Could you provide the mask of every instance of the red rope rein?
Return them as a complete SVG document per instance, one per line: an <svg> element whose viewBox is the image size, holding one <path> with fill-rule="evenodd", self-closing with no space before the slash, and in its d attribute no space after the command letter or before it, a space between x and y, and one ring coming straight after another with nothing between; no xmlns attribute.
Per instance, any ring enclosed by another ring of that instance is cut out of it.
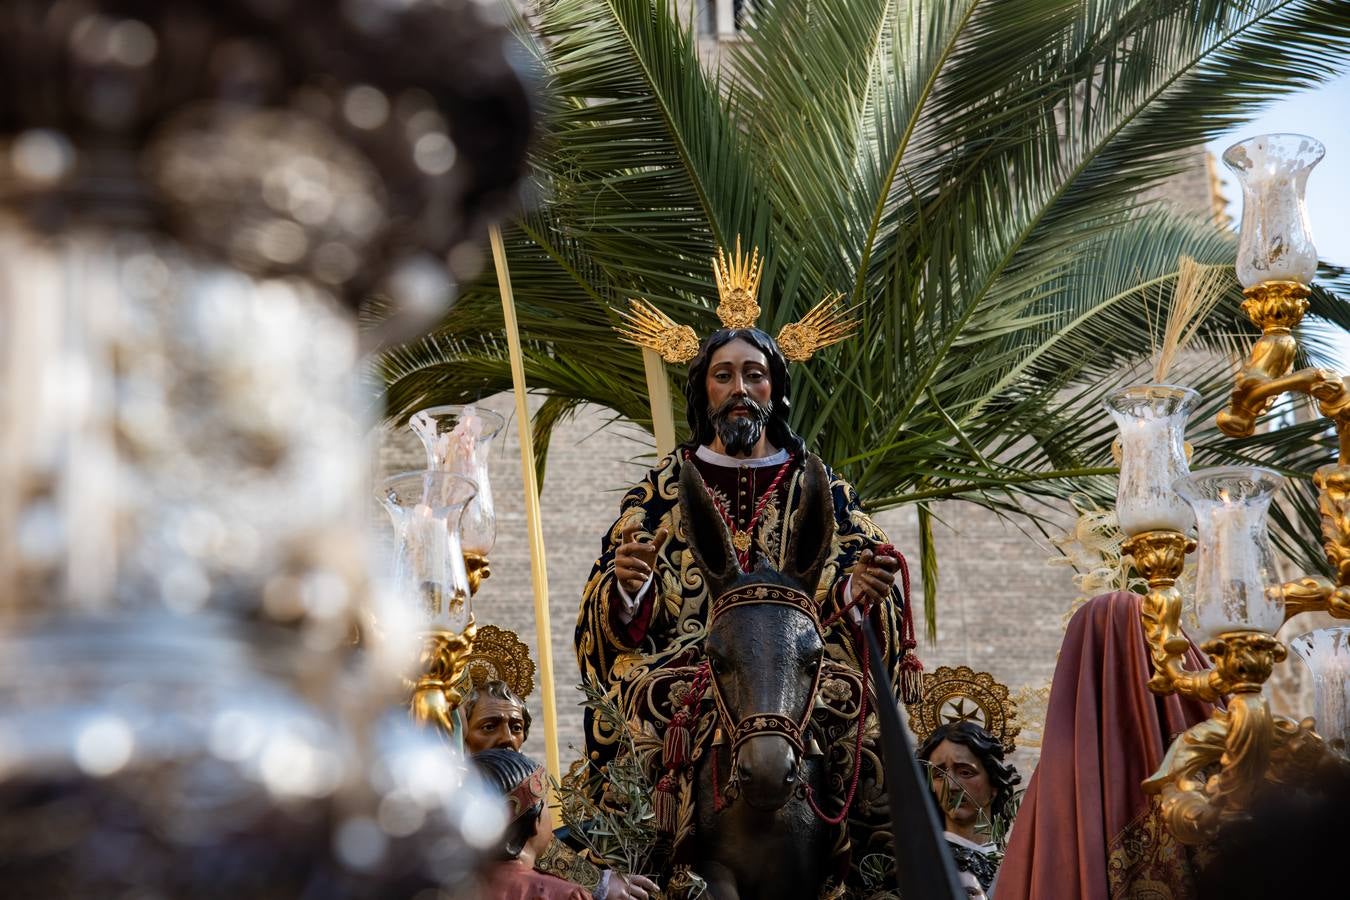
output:
<svg viewBox="0 0 1350 900"><path fill-rule="evenodd" d="M870 656L868 644L864 641L861 650L861 691L859 713L856 728L853 768L849 789L840 812L835 816L829 816L820 808L815 799L813 790L807 786L807 800L812 810L822 821L832 826L841 824L847 817L855 798L860 778L862 743L868 709L869 693L869 670ZM907 563L904 556L890 543L879 546L873 553L877 556L888 556L897 559L901 576L905 609L902 624L902 647L906 653L918 645L914 638L909 599L910 582ZM840 621L850 609L859 608L864 620L870 615L873 600L863 595L841 605L837 611L821 623L825 629ZM859 627L868 627L865 621Z"/></svg>

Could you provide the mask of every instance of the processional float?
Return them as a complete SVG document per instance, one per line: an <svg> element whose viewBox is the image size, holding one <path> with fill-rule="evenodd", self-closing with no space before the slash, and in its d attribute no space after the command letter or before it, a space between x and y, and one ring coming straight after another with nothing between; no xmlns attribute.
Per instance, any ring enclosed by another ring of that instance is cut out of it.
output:
<svg viewBox="0 0 1350 900"><path fill-rule="evenodd" d="M1222 158L1240 179L1244 199L1236 274L1244 289L1243 310L1262 332L1235 382L1228 408L1218 415L1218 428L1233 438L1253 435L1259 419L1284 392L1308 394L1335 426L1339 439L1339 460L1317 470L1324 547L1336 580L1313 575L1281 584L1266 528L1266 513L1285 479L1269 469L1233 465L1190 472L1182 433L1200 395L1186 387L1163 384L1137 385L1111 394L1105 405L1119 427L1122 456L1116 513L1127 538L1123 548L1150 587L1140 612L1154 667L1150 690L1223 703L1210 718L1177 737L1145 789L1158 796L1165 825L1182 844L1208 844L1226 824L1247 814L1264 784L1316 785L1320 773L1347 765L1347 705L1350 701L1350 627L1322 628L1294 639L1291 645L1311 669L1316 690L1315 716L1297 722L1273 714L1261 688L1288 649L1275 635L1291 615L1315 610L1350 619L1350 393L1345 379L1322 368L1292 369L1298 345L1293 333L1306 311L1317 260L1305 214L1304 191L1308 174L1325 153L1319 141L1299 135L1273 134L1248 139L1231 146ZM1194 609L1187 615L1177 583L1190 552L1197 552ZM1197 636L1214 666L1201 670L1185 669L1186 629Z"/></svg>

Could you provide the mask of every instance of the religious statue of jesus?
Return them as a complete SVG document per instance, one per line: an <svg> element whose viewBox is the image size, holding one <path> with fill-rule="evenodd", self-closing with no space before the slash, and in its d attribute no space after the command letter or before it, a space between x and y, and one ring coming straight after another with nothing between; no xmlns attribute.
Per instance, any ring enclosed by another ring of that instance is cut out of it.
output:
<svg viewBox="0 0 1350 900"><path fill-rule="evenodd" d="M622 500L617 519L603 537L601 551L585 587L576 632L576 648L583 677L605 686L657 666L689 664L699 659L710 597L705 579L692 557L679 502L680 473L684 466L696 466L728 527L743 570L750 572L761 559L779 569L801 495L802 476L809 451L789 423L791 388L788 361L778 340L753 326L750 315L724 315L729 300L744 303L746 293L755 316L758 269L744 264L738 249L734 265L716 268L723 300L718 314L731 323L704 339L690 363L685 391L691 439L663 458ZM827 653L838 661L859 669L862 642L860 609L867 609L895 684L915 684L912 626L903 617L908 601L896 584L900 558L877 550L889 546L885 535L861 507L852 486L828 469L836 523L833 549L815 594L823 621L843 607L851 607L827 634ZM597 718L587 716L587 743L593 760L610 757L614 738ZM799 351L800 339L786 328L779 337Z"/></svg>

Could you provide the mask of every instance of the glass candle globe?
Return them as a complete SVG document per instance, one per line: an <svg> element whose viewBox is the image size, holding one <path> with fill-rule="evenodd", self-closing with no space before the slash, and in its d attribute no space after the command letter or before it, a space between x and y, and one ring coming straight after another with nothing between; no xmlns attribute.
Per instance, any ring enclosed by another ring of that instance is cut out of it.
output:
<svg viewBox="0 0 1350 900"><path fill-rule="evenodd" d="M1295 134L1266 134L1243 140L1229 147L1223 154L1224 163L1237 175L1243 195L1243 204L1236 269L1238 279L1245 288L1269 281L1287 281L1309 284L1316 271L1317 257L1306 215L1305 194L1308 175L1325 154L1325 147L1314 138Z"/></svg>
<svg viewBox="0 0 1350 900"><path fill-rule="evenodd" d="M1308 668L1312 676L1314 692L1314 712L1318 732L1336 750L1345 756L1350 745L1350 625L1321 629L1301 635L1290 642L1290 647Z"/></svg>
<svg viewBox="0 0 1350 900"><path fill-rule="evenodd" d="M495 543L495 515L489 473L489 460L492 441L505 425L504 418L493 411L474 404L431 407L414 413L408 424L422 441L427 453L427 469L443 471L469 479L477 485L477 492L465 511L461 523L460 538L465 552L486 557Z"/></svg>
<svg viewBox="0 0 1350 900"><path fill-rule="evenodd" d="M1173 489L1173 482L1189 473L1184 447L1184 433L1188 417L1199 401L1199 393L1185 387L1153 384L1129 387L1115 392L1106 399L1105 406L1119 427L1122 452L1116 509L1121 528L1129 536L1152 530L1189 531L1194 520L1191 508Z"/></svg>
<svg viewBox="0 0 1350 900"><path fill-rule="evenodd" d="M383 480L380 498L390 516L395 532L393 589L399 602L412 603L422 628L460 633L468 625L471 615L469 583L461 546L460 519L475 495L474 482L445 472L419 471L395 475Z"/></svg>
<svg viewBox="0 0 1350 900"><path fill-rule="evenodd" d="M1201 470L1177 481L1174 489L1192 505L1197 523L1199 544L1195 582L1196 616L1203 639L1212 639L1231 632L1257 631L1273 635L1285 621L1284 599L1267 530L1266 521L1270 503L1285 480L1271 470L1254 467L1233 466Z"/></svg>

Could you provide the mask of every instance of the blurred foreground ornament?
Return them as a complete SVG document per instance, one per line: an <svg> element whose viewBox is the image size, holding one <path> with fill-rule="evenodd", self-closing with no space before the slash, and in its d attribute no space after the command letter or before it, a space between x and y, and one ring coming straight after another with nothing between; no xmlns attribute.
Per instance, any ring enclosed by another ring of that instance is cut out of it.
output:
<svg viewBox="0 0 1350 900"><path fill-rule="evenodd" d="M353 313L372 292L384 291L400 310L386 337L442 315L455 283L474 267L475 237L512 198L530 128L523 83L504 57L507 35L476 2L218 3L201 0L13 0L0 8L0 70L6 83L45 86L0 96L0 536L0 821L6 826L5 893L20 896L413 896L424 890L472 891L472 873L505 824L499 802L478 789L461 761L387 711L392 689L347 650L346 639L367 590L362 530L362 428L353 413L358 342Z"/></svg>

